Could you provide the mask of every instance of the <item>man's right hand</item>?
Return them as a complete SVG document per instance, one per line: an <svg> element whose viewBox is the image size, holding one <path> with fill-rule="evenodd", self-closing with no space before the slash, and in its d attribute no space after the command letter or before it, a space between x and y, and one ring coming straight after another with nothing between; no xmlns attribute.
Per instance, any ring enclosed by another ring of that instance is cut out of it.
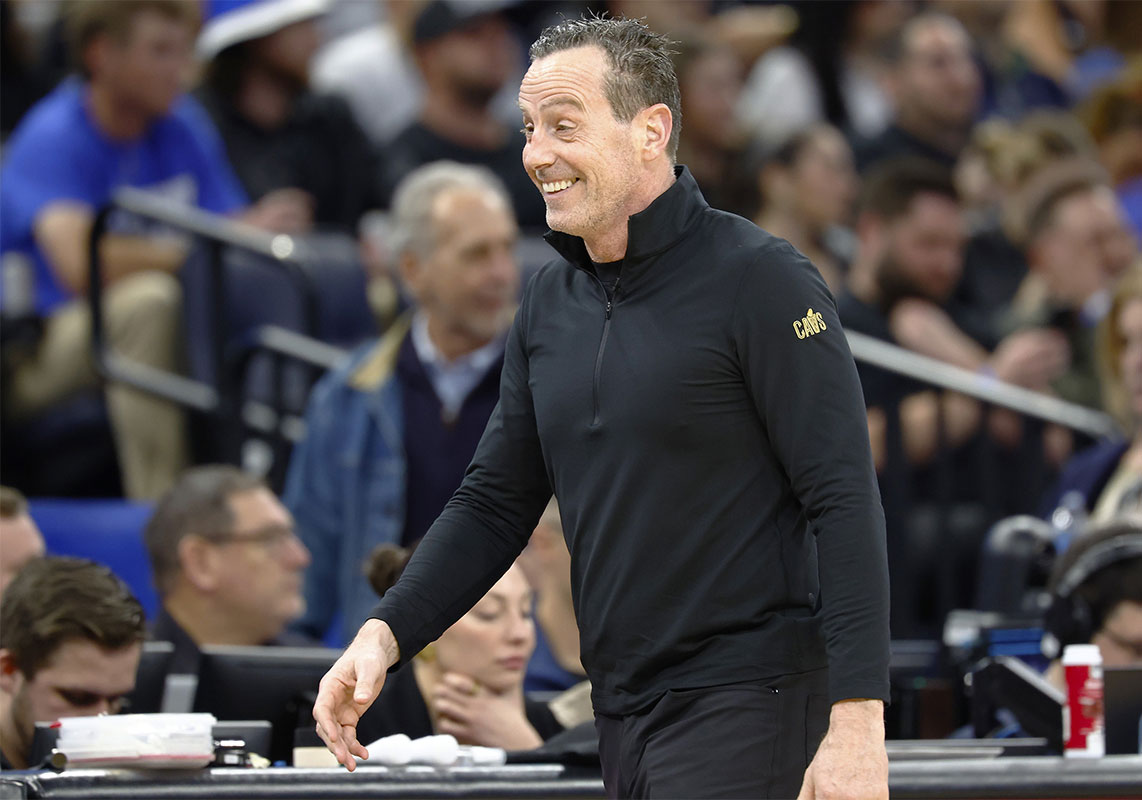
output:
<svg viewBox="0 0 1142 800"><path fill-rule="evenodd" d="M387 623L377 619L370 619L365 622L351 644L321 680L313 712L317 732L328 748L349 771L354 771L356 764L355 757L368 758L368 750L357 740L356 727L362 715L376 699L384 682L387 669L399 660L399 647Z"/></svg>

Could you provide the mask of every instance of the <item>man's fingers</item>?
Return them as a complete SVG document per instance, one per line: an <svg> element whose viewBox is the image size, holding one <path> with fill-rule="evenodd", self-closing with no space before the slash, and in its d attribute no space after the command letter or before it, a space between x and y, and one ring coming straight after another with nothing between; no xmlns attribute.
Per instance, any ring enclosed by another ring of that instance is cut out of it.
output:
<svg viewBox="0 0 1142 800"><path fill-rule="evenodd" d="M383 679L379 660L372 656L365 656L355 661L356 680L353 698L356 703L367 705L372 702L380 688L380 683Z"/></svg>

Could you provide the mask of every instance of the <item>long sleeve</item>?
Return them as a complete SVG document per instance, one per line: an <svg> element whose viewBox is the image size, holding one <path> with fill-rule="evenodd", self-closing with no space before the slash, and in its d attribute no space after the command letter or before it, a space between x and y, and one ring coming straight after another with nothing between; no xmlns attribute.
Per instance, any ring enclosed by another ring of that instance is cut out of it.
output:
<svg viewBox="0 0 1142 800"><path fill-rule="evenodd" d="M860 383L832 298L815 268L789 245L779 241L759 252L760 263L745 270L734 308L734 334L745 377L771 445L816 537L824 631L829 665L831 701L852 698L888 698L888 584L884 518L872 464Z"/></svg>
<svg viewBox="0 0 1142 800"><path fill-rule="evenodd" d="M463 482L423 540L397 584L389 590L371 615L387 622L398 640L402 664L435 639L478 601L510 566L526 544L552 492L541 449L529 385L525 323L529 302L527 292L507 340L499 402L488 423Z"/></svg>

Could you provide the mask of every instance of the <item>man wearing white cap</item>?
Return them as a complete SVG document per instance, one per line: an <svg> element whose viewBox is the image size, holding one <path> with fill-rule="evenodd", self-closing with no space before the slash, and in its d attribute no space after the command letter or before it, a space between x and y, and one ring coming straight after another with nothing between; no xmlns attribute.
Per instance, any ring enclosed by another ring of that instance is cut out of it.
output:
<svg viewBox="0 0 1142 800"><path fill-rule="evenodd" d="M327 8L326 0L213 0L207 4L207 17L197 44L197 53L207 64L203 86L198 95L220 131L226 150L246 191L255 199L280 190L305 199L317 226L355 234L362 213L380 206L377 153L342 99L314 93L309 90L310 61L321 41L317 21Z"/></svg>

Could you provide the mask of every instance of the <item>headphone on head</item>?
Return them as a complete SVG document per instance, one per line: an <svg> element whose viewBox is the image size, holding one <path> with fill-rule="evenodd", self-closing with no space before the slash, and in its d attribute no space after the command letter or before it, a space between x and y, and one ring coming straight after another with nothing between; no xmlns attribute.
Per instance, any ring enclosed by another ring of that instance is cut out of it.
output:
<svg viewBox="0 0 1142 800"><path fill-rule="evenodd" d="M1052 594L1052 600L1044 618L1044 633L1041 644L1042 653L1051 659L1057 658L1067 644L1088 643L1095 633L1093 612L1086 600L1075 594L1076 590L1101 570L1123 561L1142 557L1142 532L1130 531L1109 538L1093 546L1079 557L1060 577Z"/></svg>

